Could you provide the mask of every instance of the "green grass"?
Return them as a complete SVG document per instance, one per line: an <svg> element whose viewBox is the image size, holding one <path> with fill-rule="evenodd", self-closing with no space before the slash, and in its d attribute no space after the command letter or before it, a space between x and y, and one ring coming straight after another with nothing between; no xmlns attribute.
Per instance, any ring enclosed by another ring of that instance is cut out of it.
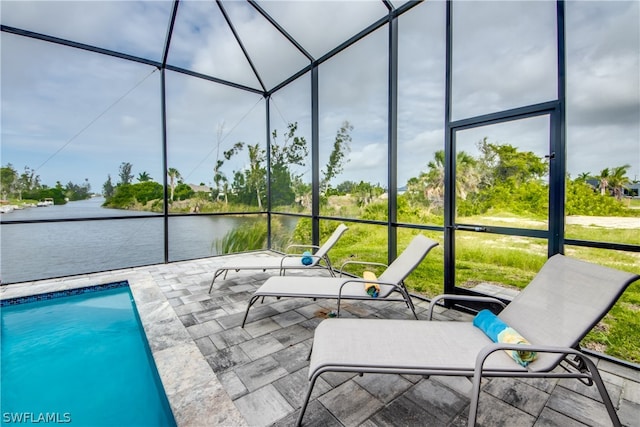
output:
<svg viewBox="0 0 640 427"><path fill-rule="evenodd" d="M632 199L627 199L629 200L629 204L628 207L635 209L640 209L640 198L636 198Z"/></svg>
<svg viewBox="0 0 640 427"><path fill-rule="evenodd" d="M575 225L567 225L565 232L566 238L591 241L601 241L639 245L640 243L640 231L637 229L619 229L599 227L586 227Z"/></svg>

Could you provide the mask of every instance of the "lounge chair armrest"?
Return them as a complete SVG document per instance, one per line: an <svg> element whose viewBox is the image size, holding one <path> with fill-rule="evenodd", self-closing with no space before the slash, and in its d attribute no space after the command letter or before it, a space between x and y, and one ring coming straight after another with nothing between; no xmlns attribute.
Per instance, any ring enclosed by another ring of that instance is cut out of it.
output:
<svg viewBox="0 0 640 427"><path fill-rule="evenodd" d="M397 284L394 283L377 281L367 280L360 278L356 278L352 279L348 279L343 282L340 286L337 299L337 312L339 317L343 288L350 283L363 283L361 284L370 283L375 283L379 285L387 285L392 286L402 292L403 288Z"/></svg>
<svg viewBox="0 0 640 427"><path fill-rule="evenodd" d="M454 300L476 302L492 302L501 305L503 308L507 306L504 302L497 298L488 296L480 296L449 294L442 294L437 296L432 299L428 308L427 315L427 320L432 320L433 309L439 301L444 300Z"/></svg>
<svg viewBox="0 0 640 427"><path fill-rule="evenodd" d="M286 254L282 256L280 263L280 268L282 269L284 264L284 260L288 258L300 258L304 255L300 254ZM321 257L314 255L308 255L304 257L312 258L314 260L318 260L318 262L323 259ZM307 267L305 265L301 264L301 268Z"/></svg>
<svg viewBox="0 0 640 427"><path fill-rule="evenodd" d="M403 288L399 285L394 283L388 282L376 281L368 280L360 278L353 278L355 279L350 279L346 280L340 285L339 294L339 298L340 298L342 294L342 290L344 286L350 283L362 283L363 285L366 283L374 283L380 285L384 285L393 286L393 287L398 289L402 289Z"/></svg>
<svg viewBox="0 0 640 427"><path fill-rule="evenodd" d="M304 244L291 244L290 246L289 244L285 250L285 252L289 252L289 249L294 248L308 248L317 250L319 247L318 245L314 245L308 244L310 245ZM294 254L289 254L292 255Z"/></svg>
<svg viewBox="0 0 640 427"><path fill-rule="evenodd" d="M352 264L361 265L368 265L373 266L388 267L388 265L383 263L374 262L362 261L351 260L343 263L340 268L341 273L341 277L345 266Z"/></svg>
<svg viewBox="0 0 640 427"><path fill-rule="evenodd" d="M524 348L531 351L539 353L551 353L573 355L583 358L587 357L585 354L575 348L530 344L527 345L510 343L491 343L482 348L476 357L476 363L474 371L475 372L481 373L484 363L488 356L497 351L504 350L521 350Z"/></svg>

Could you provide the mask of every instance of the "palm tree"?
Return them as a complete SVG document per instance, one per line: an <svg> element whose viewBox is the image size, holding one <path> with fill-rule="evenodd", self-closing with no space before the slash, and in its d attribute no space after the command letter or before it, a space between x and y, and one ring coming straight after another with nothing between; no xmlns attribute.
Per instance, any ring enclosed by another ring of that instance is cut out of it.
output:
<svg viewBox="0 0 640 427"><path fill-rule="evenodd" d="M434 160L429 162L427 166L429 170L427 172L423 177L425 186L425 195L427 199L439 199L443 197L444 192L445 170L445 154L444 150L439 150L434 153Z"/></svg>
<svg viewBox="0 0 640 427"><path fill-rule="evenodd" d="M466 199L469 193L476 192L480 183L480 177L476 167L477 162L472 156L462 150L456 153L456 190L457 196L464 200ZM434 160L428 163L429 170L425 175L428 194L433 197L441 198L444 193L445 169L445 154L444 150L439 150L434 153Z"/></svg>
<svg viewBox="0 0 640 427"><path fill-rule="evenodd" d="M475 158L464 151L459 151L456 156L456 193L459 198L466 201L468 194L477 192L481 179L477 166L477 162Z"/></svg>
<svg viewBox="0 0 640 427"><path fill-rule="evenodd" d="M575 180L575 182L585 182L592 177L590 173L588 172L583 172L579 174L578 175Z"/></svg>
<svg viewBox="0 0 640 427"><path fill-rule="evenodd" d="M178 170L174 168L169 168L167 172L169 178L170 184L171 193L170 194L170 200L173 201L174 197L174 192L176 184L176 181L182 178Z"/></svg>
<svg viewBox="0 0 640 427"><path fill-rule="evenodd" d="M139 172L138 181L141 182L147 182L152 180L151 176L145 171L140 173Z"/></svg>
<svg viewBox="0 0 640 427"><path fill-rule="evenodd" d="M613 193L617 200L621 200L623 195L623 189L632 181L626 176L627 170L631 167L628 163L626 165L613 168L610 174L608 182L609 186L613 189Z"/></svg>
<svg viewBox="0 0 640 427"><path fill-rule="evenodd" d="M606 191L609 186L609 181L610 173L609 168L604 168L600 173L600 175L596 176L596 179L598 179L600 184L600 192L603 197L606 193Z"/></svg>

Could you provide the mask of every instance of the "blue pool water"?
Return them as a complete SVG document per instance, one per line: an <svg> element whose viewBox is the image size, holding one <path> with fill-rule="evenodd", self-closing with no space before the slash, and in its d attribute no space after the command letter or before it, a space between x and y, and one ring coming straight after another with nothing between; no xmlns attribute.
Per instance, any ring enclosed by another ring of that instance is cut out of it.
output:
<svg viewBox="0 0 640 427"><path fill-rule="evenodd" d="M65 423L76 426L176 426L155 366L129 288L124 287L41 301L3 306L1 310L2 323L1 328L1 424L10 425L40 423L46 425Z"/></svg>

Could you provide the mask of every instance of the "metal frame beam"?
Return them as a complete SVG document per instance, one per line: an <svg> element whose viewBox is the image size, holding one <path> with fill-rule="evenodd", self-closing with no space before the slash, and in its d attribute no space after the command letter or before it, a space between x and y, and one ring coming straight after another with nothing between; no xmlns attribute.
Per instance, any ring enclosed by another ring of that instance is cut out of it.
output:
<svg viewBox="0 0 640 427"><path fill-rule="evenodd" d="M397 229L394 224L397 223L397 209L398 183L397 179L398 143L397 133L398 117L398 62L399 38L398 34L399 20L397 16L389 15L389 22L388 68L388 185L388 210L387 214L388 240L388 265L397 257Z"/></svg>
<svg viewBox="0 0 640 427"><path fill-rule="evenodd" d="M453 293L455 286L455 234L454 225L455 215L454 206L446 201L455 200L455 162L450 159L455 158L454 135L451 124L452 92L452 40L453 36L452 21L452 1L446 1L445 46L445 115L444 119L445 139L444 143L445 157L445 187L444 220L444 293Z"/></svg>
<svg viewBox="0 0 640 427"><path fill-rule="evenodd" d="M168 149L167 126L166 84L166 65L168 58L171 41L179 4L179 0L175 0L173 4L172 12L166 36L163 52L160 84L161 96L162 152L163 176L163 219L164 247L163 254L165 263L169 263L169 224L168 177Z"/></svg>
<svg viewBox="0 0 640 427"><path fill-rule="evenodd" d="M320 204L320 184L319 147L319 69L316 63L311 70L311 116L312 126L311 145L312 167L312 207L311 211L312 219L312 243L318 246L320 238L319 224Z"/></svg>
<svg viewBox="0 0 640 427"><path fill-rule="evenodd" d="M255 66L252 61L250 56L238 34L233 24L220 0L216 0L217 5L234 36L245 57L248 62L262 89L265 93L267 92L266 88Z"/></svg>

